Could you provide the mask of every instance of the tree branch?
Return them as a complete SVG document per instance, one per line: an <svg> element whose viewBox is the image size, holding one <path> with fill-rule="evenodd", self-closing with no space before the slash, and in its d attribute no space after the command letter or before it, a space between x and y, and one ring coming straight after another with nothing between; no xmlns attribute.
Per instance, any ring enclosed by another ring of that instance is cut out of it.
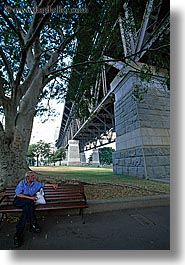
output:
<svg viewBox="0 0 185 265"><path fill-rule="evenodd" d="M17 91L17 87L19 86L23 71L24 71L24 67L26 62L27 55L27 51L24 47L22 50L20 63L18 72L16 78L15 82L15 86L13 98L16 98Z"/></svg>
<svg viewBox="0 0 185 265"><path fill-rule="evenodd" d="M128 59L136 63L132 58L133 58L133 56L143 53L145 51L155 51L165 47L169 46L169 44L165 45L163 45L157 48L149 49L143 49L133 54L127 56L123 58L116 59L104 60L99 60L95 61L91 60L78 63L65 67L61 69L58 69L48 73L48 75L56 74L57 73L67 70L71 68L79 67L84 65L95 64L99 64L111 62L116 62L122 60L125 64L130 66L128 62L125 61Z"/></svg>
<svg viewBox="0 0 185 265"><path fill-rule="evenodd" d="M27 59L26 60L28 68L31 69L34 61L34 58L31 47L28 49L27 55Z"/></svg>
<svg viewBox="0 0 185 265"><path fill-rule="evenodd" d="M70 81L70 78L66 76L62 75L58 75L58 73L55 73L57 74L50 76L52 77L46 77L44 80L44 84L43 85L45 86L51 81L57 78L57 77L61 79L63 79L69 81Z"/></svg>
<svg viewBox="0 0 185 265"><path fill-rule="evenodd" d="M4 131L4 128L2 122L0 120L0 131Z"/></svg>
<svg viewBox="0 0 185 265"><path fill-rule="evenodd" d="M19 88L19 92L17 94L17 100L19 101L26 92L30 85L33 80L35 74L37 73L38 69L38 63L34 63L36 64L33 64L32 69L30 71L23 84L21 84Z"/></svg>
<svg viewBox="0 0 185 265"><path fill-rule="evenodd" d="M17 17L16 16L13 11L13 9L11 9L10 12L10 14L16 25L18 30L18 33L20 33L20 35L23 41L24 41L24 35L25 35L21 26L21 24Z"/></svg>
<svg viewBox="0 0 185 265"><path fill-rule="evenodd" d="M44 70L47 76L49 72L48 73L49 69L53 69L52 68L56 63L58 61L58 57L60 53L64 50L68 43L70 43L70 41L74 38L75 34L73 34L71 35L62 42L60 46L56 51L57 52L54 52L50 58L49 62L46 65Z"/></svg>
<svg viewBox="0 0 185 265"><path fill-rule="evenodd" d="M7 23L12 30L16 33L19 38L20 41L23 46L24 42L24 41L20 32L20 31L16 29L16 28L9 19L4 13L1 9L0 12L1 15Z"/></svg>
<svg viewBox="0 0 185 265"><path fill-rule="evenodd" d="M34 43L35 39L39 36L40 32L44 25L47 19L49 18L50 14L46 14L41 20L39 24L38 23L39 19L40 21L41 15L42 14L36 14L33 21L28 33L28 40L27 40L25 48L27 49ZM34 27L37 25L36 29L34 31ZM37 20L37 24L36 22ZM30 36L32 37L29 37Z"/></svg>
<svg viewBox="0 0 185 265"><path fill-rule="evenodd" d="M34 49L35 55L35 59L38 59L41 54L41 47L39 39L39 36L38 36L35 41Z"/></svg>
<svg viewBox="0 0 185 265"><path fill-rule="evenodd" d="M4 63L5 66L7 70L11 85L14 83L13 74L7 59L5 54L1 46L0 48L0 54Z"/></svg>
<svg viewBox="0 0 185 265"><path fill-rule="evenodd" d="M22 51L20 64L18 73L17 73L15 90L14 97L16 97L17 89L18 85L19 86L22 75L24 68L26 60L27 54L27 52L31 46L34 42L37 37L39 36L40 32L49 16L51 16L51 14L47 14L43 17L35 30L34 29L34 28L37 22L38 24L38 20L37 19L41 18L41 14L38 14L36 13L31 27L30 28L29 32L27 36L31 35L31 38L27 40L26 44L23 48ZM53 5L57 4L60 1L58 0L57 0L53 2ZM34 30L34 33L33 31Z"/></svg>
<svg viewBox="0 0 185 265"><path fill-rule="evenodd" d="M50 74L54 74L58 73L62 71L68 70L68 69L77 67L85 65L94 64L100 64L110 62L115 62L119 60L120 62L120 59L113 59L111 60L100 60L94 61L92 60L86 61L79 63L74 64L63 68L61 69L55 70L49 73L48 75Z"/></svg>
<svg viewBox="0 0 185 265"><path fill-rule="evenodd" d="M7 96L6 98L3 88L4 83L5 85L5 81L0 75L0 105L2 105L4 110L7 109L8 106L10 102L10 100Z"/></svg>
<svg viewBox="0 0 185 265"><path fill-rule="evenodd" d="M51 13L47 13L46 15L42 16L38 13L36 13L33 20L32 24L29 31L28 36L32 36L28 40L26 44L26 48L28 48L32 45L34 41L40 33L40 32L45 24L47 20L51 15ZM56 7L59 2L59 0L53 0L52 4L51 2L51 6L52 8ZM43 1L40 3L44 4L48 2L47 1ZM50 4L49 2L48 4ZM38 23L39 21L39 25Z"/></svg>

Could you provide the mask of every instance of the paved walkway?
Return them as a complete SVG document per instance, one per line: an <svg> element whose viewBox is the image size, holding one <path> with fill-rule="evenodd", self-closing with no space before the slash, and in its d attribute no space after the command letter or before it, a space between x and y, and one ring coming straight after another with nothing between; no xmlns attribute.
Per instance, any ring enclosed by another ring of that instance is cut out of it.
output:
<svg viewBox="0 0 185 265"><path fill-rule="evenodd" d="M29 250L29 249L36 250L104 250L155 250L168 250L170 247L170 210L169 206L159 206L155 207L139 208L117 210L95 213L88 213L85 215L86 219L86 224L82 224L80 216L76 215L70 215L66 214L61 216L51 215L39 216L39 222L42 228L42 232L39 234L34 234L29 232L27 226L25 233L25 241L23 246L16 249ZM15 223L9 223L4 221L0 229L0 249L15 249L13 243L13 235L15 231Z"/></svg>

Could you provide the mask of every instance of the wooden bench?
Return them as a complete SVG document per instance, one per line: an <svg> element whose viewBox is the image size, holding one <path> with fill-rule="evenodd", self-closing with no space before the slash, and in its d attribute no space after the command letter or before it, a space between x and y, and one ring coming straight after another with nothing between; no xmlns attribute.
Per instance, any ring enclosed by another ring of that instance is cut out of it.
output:
<svg viewBox="0 0 185 265"><path fill-rule="evenodd" d="M82 216L82 220L84 224L85 222L83 210L83 209L88 207L87 201L86 198L84 191L84 186L81 184L77 185L65 185L59 186L57 190L55 190L51 187L44 187L44 195L46 202L46 204L40 204L35 206L35 210L38 211L45 211L71 209L80 209L80 210L79 214ZM7 218L7 213L15 213L20 212L23 210L22 209L14 207L13 204L14 197L15 193L15 187L5 188L3 197L0 200L0 214L1 212L0 226L4 216Z"/></svg>

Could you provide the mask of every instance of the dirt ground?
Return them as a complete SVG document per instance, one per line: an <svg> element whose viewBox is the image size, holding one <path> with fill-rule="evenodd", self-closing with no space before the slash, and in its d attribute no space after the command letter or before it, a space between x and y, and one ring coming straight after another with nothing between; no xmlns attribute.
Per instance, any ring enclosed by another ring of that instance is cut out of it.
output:
<svg viewBox="0 0 185 265"><path fill-rule="evenodd" d="M161 187L158 189L156 189L156 186L145 187L133 186L125 184L120 184L100 183L93 183L83 182L85 191L85 196L86 194L87 199L105 199L114 198L129 197L148 196L155 195L166 194L169 192L164 187L164 191ZM59 183L58 182L59 185L72 184L77 184L82 183L78 180L71 180L67 181L61 179ZM39 181L42 181L51 183L55 183L57 182L55 178L49 178L45 177L45 179L39 179ZM3 195L3 193L1 190L0 193L0 199Z"/></svg>
<svg viewBox="0 0 185 265"><path fill-rule="evenodd" d="M85 193L87 197L87 199L102 199L115 198L124 197L147 196L156 195L163 194L156 191L148 190L136 187L123 186L119 185L103 184L85 184Z"/></svg>

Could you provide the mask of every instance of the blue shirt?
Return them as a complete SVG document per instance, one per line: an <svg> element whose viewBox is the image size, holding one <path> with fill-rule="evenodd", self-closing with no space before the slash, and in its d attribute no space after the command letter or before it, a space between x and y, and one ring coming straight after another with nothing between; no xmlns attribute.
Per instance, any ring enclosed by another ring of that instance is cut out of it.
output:
<svg viewBox="0 0 185 265"><path fill-rule="evenodd" d="M16 195L21 194L19 193L26 195L33 196L37 193L36 192L40 190L40 188L43 188L44 187L44 183L43 182L39 182L35 180L29 185L28 184L26 180L27 179L24 179L20 181L16 187L15 191Z"/></svg>

